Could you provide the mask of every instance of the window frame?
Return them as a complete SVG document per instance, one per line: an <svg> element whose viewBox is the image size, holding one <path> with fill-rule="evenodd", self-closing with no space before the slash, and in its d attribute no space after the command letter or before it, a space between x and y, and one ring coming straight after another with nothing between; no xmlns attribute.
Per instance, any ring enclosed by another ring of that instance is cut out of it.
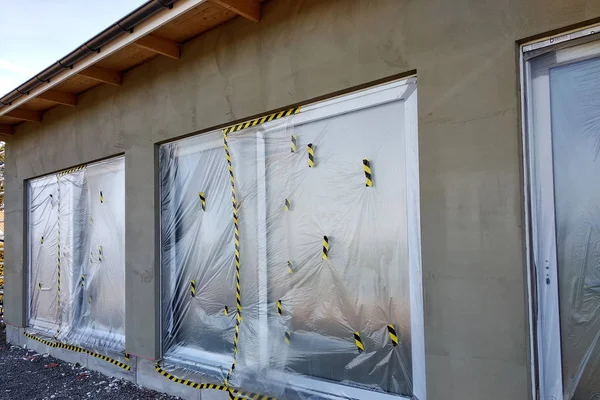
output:
<svg viewBox="0 0 600 400"><path fill-rule="evenodd" d="M541 41L520 45L520 68L522 135L525 241L530 348L531 388L533 394L539 394L539 398L551 398L560 400L564 398L558 276L554 192L554 168L541 168L542 164L553 165L551 122L550 87L549 69L591 58L600 57L600 25L594 25L580 30L564 33ZM548 53L555 53L555 59L535 71L546 71L549 73L534 77L531 61ZM545 285L546 278L550 278L550 283Z"/></svg>
<svg viewBox="0 0 600 400"><path fill-rule="evenodd" d="M424 328L420 235L420 222L417 108L416 77L390 82L352 93L342 95L302 107L302 112L293 116L295 126L312 122L393 102L403 102L405 121L404 130L407 152L405 159L407 174L406 178L407 194L407 226L417 226L416 232L408 232L409 248L419 249L415 254L409 253L410 318L413 388L412 397L388 393L375 392L364 388L349 386L336 382L322 380L318 378L270 370L266 378L275 386L291 388L302 393L316 395L323 399L360 398L367 396L375 400L407 399L412 398L426 400ZM266 222L267 216L266 181L258 179L258 199L265 199L258 202L259 236L266 241ZM257 159L265 160L265 143L263 137L271 131L281 129L281 119L261 124L261 132L257 134ZM262 301L258 331L268 330L269 319L266 300L267 294L263 289L258 295ZM259 258L265 262L259 264L258 274L262 289L266 288L268 283L268 275L266 266L266 247L257 253ZM268 361L268 335L264 334L259 337L259 360L243 360L263 364ZM214 366L198 360L188 360L182 360L182 366L196 365L205 370L214 370ZM266 170L264 163L257 163L257 176L265 176ZM165 354L162 341L164 335L161 309L160 333L161 343L161 355ZM163 261L161 256L160 263L161 267L160 282L161 298L164 283L162 269ZM214 130L206 133L208 135L217 133L221 134L221 130ZM162 217L159 216L159 228L162 233ZM238 360L243 356L243 352L238 354ZM162 248L162 234L160 238L160 248ZM339 396L333 393L344 393Z"/></svg>

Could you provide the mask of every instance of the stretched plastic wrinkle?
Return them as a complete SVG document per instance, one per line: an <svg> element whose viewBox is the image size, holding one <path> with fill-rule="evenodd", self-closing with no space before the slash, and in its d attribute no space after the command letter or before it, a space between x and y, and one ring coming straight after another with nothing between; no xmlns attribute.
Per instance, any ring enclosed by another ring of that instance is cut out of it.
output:
<svg viewBox="0 0 600 400"><path fill-rule="evenodd" d="M406 156L417 148L406 143L404 109L398 100L348 112L336 112L335 105L329 105L330 116L300 120L297 114L225 134L233 168L230 173L223 142L223 133L219 131L167 144L160 147L162 291L164 368L176 376L200 382L224 383L248 391L282 398L318 398L343 395L351 387L373 392L413 396L413 365L411 327L411 283L409 260L419 248L409 237L414 219L407 215L409 192L418 192L418 186L409 187L415 159ZM241 318L237 319L234 217L239 227ZM364 160L368 158L370 185L366 184ZM203 212L199 193L204 193L207 207ZM195 284L195 297L189 292L192 280ZM235 330L239 331L239 340L235 344Z"/></svg>
<svg viewBox="0 0 600 400"><path fill-rule="evenodd" d="M120 157L52 175L34 179L29 182L30 303L29 324L33 331L54 337L61 342L93 349L124 351L125 307L124 193L124 159Z"/></svg>

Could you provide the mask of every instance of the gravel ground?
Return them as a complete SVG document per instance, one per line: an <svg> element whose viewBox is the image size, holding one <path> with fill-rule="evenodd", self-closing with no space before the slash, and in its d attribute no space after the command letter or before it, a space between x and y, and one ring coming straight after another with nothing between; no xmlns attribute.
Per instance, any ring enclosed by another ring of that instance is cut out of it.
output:
<svg viewBox="0 0 600 400"><path fill-rule="evenodd" d="M89 370L81 366L67 363L44 354L40 354L6 343L5 330L0 326L0 399L22 400L37 399L74 399L81 400L106 399L129 400L148 399L175 400L179 398L144 389L122 379L111 378L94 371Z"/></svg>

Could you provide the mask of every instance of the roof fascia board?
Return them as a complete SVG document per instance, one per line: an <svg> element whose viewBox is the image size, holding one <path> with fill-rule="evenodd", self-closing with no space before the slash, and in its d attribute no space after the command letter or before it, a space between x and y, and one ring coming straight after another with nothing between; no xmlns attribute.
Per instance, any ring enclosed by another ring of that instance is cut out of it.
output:
<svg viewBox="0 0 600 400"><path fill-rule="evenodd" d="M28 101L43 93L98 62L126 47L183 14L210 0L179 0L174 3L172 9L167 9L152 16L137 26L133 33L121 36L104 46L99 53L93 54L74 65L72 69L65 70L57 75L48 83L40 86L29 93L29 95L22 96L0 110L0 116L14 110Z"/></svg>

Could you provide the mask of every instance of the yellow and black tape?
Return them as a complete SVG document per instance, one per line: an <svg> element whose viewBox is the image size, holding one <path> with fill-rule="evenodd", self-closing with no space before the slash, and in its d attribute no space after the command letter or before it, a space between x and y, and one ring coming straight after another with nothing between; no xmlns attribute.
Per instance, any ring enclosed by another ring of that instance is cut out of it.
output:
<svg viewBox="0 0 600 400"><path fill-rule="evenodd" d="M81 283L82 287L85 287L85 274L82 274L81 279Z"/></svg>
<svg viewBox="0 0 600 400"><path fill-rule="evenodd" d="M295 107L276 113L275 113L242 123L223 129L224 134L228 134L259 125L268 122L293 115L294 114L298 114L300 111L300 107Z"/></svg>
<svg viewBox="0 0 600 400"><path fill-rule="evenodd" d="M90 295L88 299L88 302L91 304L93 300L93 297Z"/></svg>
<svg viewBox="0 0 600 400"><path fill-rule="evenodd" d="M191 280L190 283L190 292L192 297L195 297L196 293L196 282L195 280Z"/></svg>
<svg viewBox="0 0 600 400"><path fill-rule="evenodd" d="M45 243L44 242L44 236L42 236L41 239L41 244Z"/></svg>
<svg viewBox="0 0 600 400"><path fill-rule="evenodd" d="M60 333L60 328L62 324L61 294L61 239L60 241L61 223L60 212L61 208L60 179L59 179L61 175L57 175L57 206L59 211L57 214L57 273L57 309L59 318L58 319L57 331L56 334Z"/></svg>
<svg viewBox="0 0 600 400"><path fill-rule="evenodd" d="M231 156L228 145L228 133L244 129L241 124L235 127L229 128L223 130L224 145L230 178L232 194L232 206L234 226L234 238L235 260L236 286L236 304L237 310L235 330L233 345L234 354L233 355L233 361L229 371L224 381L226 386L236 366L238 349L237 349L239 338L239 326L241 322L241 314L242 310L241 297L240 270L240 241L238 215L238 206L236 198L235 181ZM256 122L253 126L257 125L260 122ZM240 128L234 130L233 128Z"/></svg>
<svg viewBox="0 0 600 400"><path fill-rule="evenodd" d="M360 334L357 330L354 334L355 343L359 353L361 353L365 350L364 345L361 338Z"/></svg>
<svg viewBox="0 0 600 400"><path fill-rule="evenodd" d="M294 272L294 266L292 261L290 260L289 259L287 263L288 267L288 272L291 274L295 273Z"/></svg>
<svg viewBox="0 0 600 400"><path fill-rule="evenodd" d="M62 343L58 341L54 342L43 339L29 333L25 332L24 335L29 338L37 341L43 344L53 348L59 348L68 350L76 352L85 353L96 358L98 358L108 362L119 367L129 371L131 368L130 366L124 363L101 354L72 345Z"/></svg>
<svg viewBox="0 0 600 400"><path fill-rule="evenodd" d="M130 353L126 352L125 351L124 356L126 361L130 361Z"/></svg>
<svg viewBox="0 0 600 400"><path fill-rule="evenodd" d="M284 335L285 341L288 345L291 343L291 335L290 331L286 331Z"/></svg>
<svg viewBox="0 0 600 400"><path fill-rule="evenodd" d="M291 138L291 152L294 153L297 151L297 139L296 135L292 135Z"/></svg>
<svg viewBox="0 0 600 400"><path fill-rule="evenodd" d="M100 244L99 249L99 261L102 261L103 252L103 248Z"/></svg>
<svg viewBox="0 0 600 400"><path fill-rule="evenodd" d="M286 211L290 211L291 207L291 203L289 199L286 198L285 201L284 206L284 210Z"/></svg>
<svg viewBox="0 0 600 400"><path fill-rule="evenodd" d="M229 392L230 399L243 400L247 399L258 400L277 400L276 398L258 394L249 392L240 391L226 385L222 385L205 383L199 383L189 380L176 377L163 369L156 363L155 370L159 374L173 382L181 384L200 390L209 389Z"/></svg>
<svg viewBox="0 0 600 400"><path fill-rule="evenodd" d="M225 316L228 316L229 315L229 311L228 306L224 306L224 311L223 311Z"/></svg>
<svg viewBox="0 0 600 400"><path fill-rule="evenodd" d="M322 258L323 260L327 260L328 256L329 246L329 240L328 236L324 236L323 239Z"/></svg>
<svg viewBox="0 0 600 400"><path fill-rule="evenodd" d="M38 290L41 290L42 288L42 284L40 281L38 284Z"/></svg>
<svg viewBox="0 0 600 400"><path fill-rule="evenodd" d="M281 316L283 311L282 306L282 301L280 300L278 301L277 302L277 311L279 316Z"/></svg>
<svg viewBox="0 0 600 400"><path fill-rule="evenodd" d="M100 203L104 203L104 200L103 193L104 192L100 191Z"/></svg>
<svg viewBox="0 0 600 400"><path fill-rule="evenodd" d="M394 325L392 324L388 324L387 327L388 333L394 347L398 345L399 341L398 342L398 338Z"/></svg>
<svg viewBox="0 0 600 400"><path fill-rule="evenodd" d="M57 175L59 177L64 176L64 175L76 172L81 171L85 169L87 165L83 165L76 167L72 168L62 171L58 172Z"/></svg>
<svg viewBox="0 0 600 400"><path fill-rule="evenodd" d="M313 144L311 143L310 142L307 146L308 150L308 166L311 168L313 168L315 164L315 160Z"/></svg>
<svg viewBox="0 0 600 400"><path fill-rule="evenodd" d="M206 211L206 198L204 192L199 192L199 197L201 202L202 210L202 211Z"/></svg>
<svg viewBox="0 0 600 400"><path fill-rule="evenodd" d="M370 165L370 160L368 159L363 159L363 167L365 175L366 183L366 187L371 187L373 186L372 173Z"/></svg>

